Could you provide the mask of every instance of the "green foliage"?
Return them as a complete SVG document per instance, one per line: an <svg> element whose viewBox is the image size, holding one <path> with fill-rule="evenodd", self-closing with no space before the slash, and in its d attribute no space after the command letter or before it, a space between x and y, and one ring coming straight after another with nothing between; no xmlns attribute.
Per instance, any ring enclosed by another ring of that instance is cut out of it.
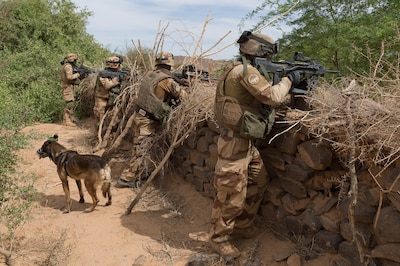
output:
<svg viewBox="0 0 400 266"><path fill-rule="evenodd" d="M281 15L294 6L290 13L271 25L275 27L289 28L289 31L285 31L283 37L278 40L282 49L280 56L291 57L295 51L301 51L307 56L320 59L321 63L329 68L339 70L345 75L352 72L363 73L369 73L370 63L367 53L373 59L377 59L380 55L382 41L389 45L383 58L394 64L398 60L400 45L398 41L398 34L396 26L400 18L400 2L391 0L380 1L376 0L362 1L350 0L304 0L295 5L298 0L265 0L260 6L248 14L244 20L251 18L259 14L269 7L273 9L254 26L255 29Z"/></svg>
<svg viewBox="0 0 400 266"><path fill-rule="evenodd" d="M3 246L9 244L16 228L24 222L28 217L29 212L28 211L32 201L31 199L37 194L33 186L34 179L30 177L18 175L14 170L16 165L17 151L26 145L25 139L22 135L3 129L0 133L0 154L2 154L2 158L0 161L0 224L4 225L6 230L1 230L0 237L0 242Z"/></svg>
<svg viewBox="0 0 400 266"><path fill-rule="evenodd" d="M79 60L87 65L94 64L100 64L109 53L97 43L92 36L86 33L87 18L91 13L86 10L77 11L76 7L71 1L57 0L11 0L0 2L0 75L2 79L0 86L0 95L8 95L6 110L14 110L11 122L17 122L21 125L35 121L48 122L53 122L60 119L64 105L61 90L61 62L66 54L73 52L79 54ZM6 118L5 111L0 110L0 119ZM0 124L11 124L6 120L1 120Z"/></svg>
<svg viewBox="0 0 400 266"><path fill-rule="evenodd" d="M127 57L129 62L131 62L132 65L136 65L136 69L140 70L140 71L144 72L149 69L152 69L153 64L152 60L154 57L152 50L153 49L147 48L140 48L141 50L139 51L135 49L128 49L126 56Z"/></svg>

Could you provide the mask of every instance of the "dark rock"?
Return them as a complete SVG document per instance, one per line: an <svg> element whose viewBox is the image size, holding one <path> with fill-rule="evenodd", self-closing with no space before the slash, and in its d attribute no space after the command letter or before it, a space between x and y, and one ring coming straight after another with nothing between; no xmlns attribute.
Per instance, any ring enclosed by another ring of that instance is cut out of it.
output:
<svg viewBox="0 0 400 266"><path fill-rule="evenodd" d="M312 209L308 209L304 211L300 216L305 225L307 225L309 229L310 229L315 232L320 230L322 227L322 225L319 219L315 214L315 213Z"/></svg>
<svg viewBox="0 0 400 266"><path fill-rule="evenodd" d="M266 148L261 150L260 153L261 156L267 166L272 166L272 167L280 170L283 171L285 170L285 162L282 157L282 154L276 149L272 147L268 147Z"/></svg>
<svg viewBox="0 0 400 266"><path fill-rule="evenodd" d="M261 208L261 213L264 218L268 220L276 220L275 213L275 207L272 203L269 203L261 205L260 210Z"/></svg>
<svg viewBox="0 0 400 266"><path fill-rule="evenodd" d="M313 199L312 205L312 209L314 209L316 213L316 215L320 215L329 211L337 202L337 197L333 196L328 197L323 195L324 194L319 193L319 195Z"/></svg>
<svg viewBox="0 0 400 266"><path fill-rule="evenodd" d="M279 223L280 222L285 218L291 214L288 211L287 212L283 206L279 206L276 210L275 215L276 215L276 219Z"/></svg>
<svg viewBox="0 0 400 266"><path fill-rule="evenodd" d="M304 234L306 231L306 226L300 218L299 220L299 217L291 215L285 217L282 222L282 225L289 229L292 233L298 236Z"/></svg>
<svg viewBox="0 0 400 266"><path fill-rule="evenodd" d="M398 193L394 192L391 192L387 194L387 196L390 202L391 206L393 206L393 208L400 212L400 195Z"/></svg>
<svg viewBox="0 0 400 266"><path fill-rule="evenodd" d="M357 201L357 204L354 209L354 216L355 222L362 223L370 224L374 221L373 220L376 210L374 207L367 205L361 201ZM351 200L350 198L347 198L343 200L338 204L338 210L339 210L345 215L349 214L348 213Z"/></svg>
<svg viewBox="0 0 400 266"><path fill-rule="evenodd" d="M205 166L205 160L210 156L208 155L203 153L196 150L192 150L190 153L190 160L194 165L201 166L199 167Z"/></svg>
<svg viewBox="0 0 400 266"><path fill-rule="evenodd" d="M341 214L341 213L334 208L328 212L324 213L325 214L320 215L319 219L321 223L323 228L328 231L330 231L336 233L340 233L340 225L341 221L346 217Z"/></svg>
<svg viewBox="0 0 400 266"><path fill-rule="evenodd" d="M373 188L372 188L359 192L359 199L364 203L375 207L379 205L380 197L380 189L377 187Z"/></svg>
<svg viewBox="0 0 400 266"><path fill-rule="evenodd" d="M338 251L339 244L343 241L343 239L340 234L339 234L324 230L320 230L322 231L317 232L315 236L316 242L320 247L327 251L331 253L337 253Z"/></svg>
<svg viewBox="0 0 400 266"><path fill-rule="evenodd" d="M338 254L339 254L344 258L351 262L351 266L376 266L378 265L376 261L371 258L366 250L363 250L364 255L363 262L361 262L359 252L357 249L356 245L347 241L343 241L339 246L338 250Z"/></svg>
<svg viewBox="0 0 400 266"><path fill-rule="evenodd" d="M355 227L356 232L356 237L359 242L366 246L369 246L372 240L372 234L370 229L368 225L362 224L356 224ZM340 225L340 233L343 238L348 241L351 242L353 241L353 230L348 220L343 220L341 224Z"/></svg>
<svg viewBox="0 0 400 266"><path fill-rule="evenodd" d="M400 220L400 213L390 206L381 209L377 222L375 230L375 235L379 243L380 242L400 242L400 226L399 228Z"/></svg>
<svg viewBox="0 0 400 266"><path fill-rule="evenodd" d="M288 228L281 223L276 223L271 226L272 230L273 234L274 232L275 237L281 240L287 241L288 238L289 240L292 236L292 233L290 232Z"/></svg>
<svg viewBox="0 0 400 266"><path fill-rule="evenodd" d="M400 243L392 243L388 244L384 244L376 246L371 252L371 256L374 258L385 259L398 263L400 263Z"/></svg>
<svg viewBox="0 0 400 266"><path fill-rule="evenodd" d="M214 199L216 194L216 190L212 184L208 183L204 183L203 186L204 192L204 196L208 197L209 198Z"/></svg>
<svg viewBox="0 0 400 266"><path fill-rule="evenodd" d="M305 170L300 166L296 164L288 164L287 166L286 164L286 169L285 176L291 179L296 180L301 182L311 177L311 173Z"/></svg>
<svg viewBox="0 0 400 266"><path fill-rule="evenodd" d="M204 183L205 183L209 182L209 178L208 175L210 171L207 167L203 167L195 165L194 165L192 169L193 169L193 173L198 179Z"/></svg>
<svg viewBox="0 0 400 266"><path fill-rule="evenodd" d="M300 138L300 134L296 132L286 132L286 133L280 136L274 144L276 145L279 151L292 155L296 153L297 149L297 145L299 144L301 140Z"/></svg>
<svg viewBox="0 0 400 266"><path fill-rule="evenodd" d="M208 152L208 148L210 143L206 136L203 136L199 137L196 144L196 148L198 151L203 153Z"/></svg>
<svg viewBox="0 0 400 266"><path fill-rule="evenodd" d="M280 206L281 204L281 200L282 196L286 193L283 190L279 179L276 178L271 180L265 192L263 202L271 202L276 206Z"/></svg>
<svg viewBox="0 0 400 266"><path fill-rule="evenodd" d="M288 193L284 195L281 200L283 208L288 212L291 214L296 215L298 214L299 210L295 208L296 203L297 199Z"/></svg>
<svg viewBox="0 0 400 266"><path fill-rule="evenodd" d="M300 157L307 165L313 169L318 170L323 170L330 166L332 161L332 153L326 146L319 144L316 140L312 140L301 143L298 147L298 150Z"/></svg>
<svg viewBox="0 0 400 266"><path fill-rule="evenodd" d="M288 178L282 176L278 179L280 179L281 183L283 189L292 195L298 198L306 198L307 196L307 192L305 187L301 182Z"/></svg>
<svg viewBox="0 0 400 266"><path fill-rule="evenodd" d="M217 161L218 160L218 156L217 145L213 143L214 144L210 144L208 148L209 148L209 155L207 159L205 161L205 165L211 169L214 169Z"/></svg>

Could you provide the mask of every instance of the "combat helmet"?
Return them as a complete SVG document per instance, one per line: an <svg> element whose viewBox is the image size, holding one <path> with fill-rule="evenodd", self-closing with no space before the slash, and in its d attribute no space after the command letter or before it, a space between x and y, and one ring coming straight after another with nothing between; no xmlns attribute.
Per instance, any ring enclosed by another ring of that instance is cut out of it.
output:
<svg viewBox="0 0 400 266"><path fill-rule="evenodd" d="M65 57L66 61L67 61L71 63L76 61L78 58L77 54L71 53L70 53Z"/></svg>
<svg viewBox="0 0 400 266"><path fill-rule="evenodd" d="M109 57L106 61L107 67L112 68L119 68L119 67L121 63L121 57L119 56L114 55L114 56Z"/></svg>
<svg viewBox="0 0 400 266"><path fill-rule="evenodd" d="M172 53L166 52L161 52L157 54L155 60L155 64L156 66L161 65L166 65L172 67L174 66L174 57Z"/></svg>
<svg viewBox="0 0 400 266"><path fill-rule="evenodd" d="M239 43L240 47L239 49L242 54L250 55L258 57L263 57L269 54L276 54L278 51L278 44L274 42L274 41L270 36L263 34L254 34L249 31L244 31L236 43Z"/></svg>

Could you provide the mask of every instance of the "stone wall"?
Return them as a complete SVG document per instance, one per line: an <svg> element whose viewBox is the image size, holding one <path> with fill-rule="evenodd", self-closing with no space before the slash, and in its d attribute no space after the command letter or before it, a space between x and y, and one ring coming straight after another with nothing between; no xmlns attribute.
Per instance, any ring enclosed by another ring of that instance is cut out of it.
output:
<svg viewBox="0 0 400 266"><path fill-rule="evenodd" d="M302 245L310 247L309 257L320 252L339 253L345 260L339 265L400 265L400 182L394 182L400 174L400 161L387 169L374 180L372 176L380 172L380 167L357 166L359 194L354 214L357 236L365 254L363 263L360 260L354 240L348 213L350 202L348 193L349 183L345 165L327 145L309 137L305 130L300 128L294 128L278 136L272 132L271 136L276 136L268 145L268 140L257 143L268 169L270 182L260 209L259 215L266 220L270 221L269 226L279 235L294 240L302 239ZM178 163L177 171L204 196L214 198L215 192L212 183L214 166L217 160L217 146L218 130L216 124L210 121L199 128L197 132L188 137L184 144L174 152L173 160ZM281 128L274 128L275 133L285 131ZM393 192L386 192L392 186Z"/></svg>

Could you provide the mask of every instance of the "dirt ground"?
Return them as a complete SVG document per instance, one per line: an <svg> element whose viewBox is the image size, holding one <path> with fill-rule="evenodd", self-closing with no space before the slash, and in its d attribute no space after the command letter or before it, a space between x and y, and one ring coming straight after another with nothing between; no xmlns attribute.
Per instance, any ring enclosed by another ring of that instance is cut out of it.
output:
<svg viewBox="0 0 400 266"><path fill-rule="evenodd" d="M19 153L21 163L18 170L37 177L36 188L42 196L35 202L32 212L32 218L17 231L13 257L14 265L83 265L87 266L96 265L211 265L266 265L271 266L288 265L286 258L297 250L297 246L288 240L278 239L268 229L256 239L234 241L243 254L236 262L226 263L209 248L206 240L212 203L211 199L202 196L189 184L180 177L172 173L154 182L147 190L129 216L124 213L140 189L116 188L114 184L121 172L121 162L111 160L113 174L113 202L111 206L105 206L106 199L101 196L99 204L93 213L86 213L82 211L90 205L91 199L84 189L86 203L80 204L78 192L75 182L70 181L72 204L72 211L64 215L65 197L53 162L46 158L39 160L36 151L47 138L55 133L59 134L59 142L68 148L76 150L81 153L91 153L91 146L89 140L91 133L88 125L81 127L68 127L58 124L36 124L22 130L33 137L28 147ZM302 261L303 266L331 265L333 255L324 255L310 261Z"/></svg>

